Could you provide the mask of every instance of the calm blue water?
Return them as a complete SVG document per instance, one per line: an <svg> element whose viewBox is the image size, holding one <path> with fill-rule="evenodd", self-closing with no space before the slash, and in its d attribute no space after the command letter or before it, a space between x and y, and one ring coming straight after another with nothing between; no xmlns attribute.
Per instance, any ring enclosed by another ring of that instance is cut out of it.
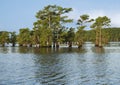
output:
<svg viewBox="0 0 120 85"><path fill-rule="evenodd" d="M86 46L80 49L74 48L68 48L62 47L58 49L46 48L34 48L16 47L0 47L0 85L120 85L120 47L116 46L107 47L101 48L96 48L90 45L86 45Z"/></svg>

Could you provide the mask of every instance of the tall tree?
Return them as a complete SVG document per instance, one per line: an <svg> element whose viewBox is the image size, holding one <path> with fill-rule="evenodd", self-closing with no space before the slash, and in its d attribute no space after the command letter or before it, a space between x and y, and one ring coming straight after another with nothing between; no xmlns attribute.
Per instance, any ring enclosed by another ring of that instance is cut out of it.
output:
<svg viewBox="0 0 120 85"><path fill-rule="evenodd" d="M40 29L46 30L47 28L48 33L46 34L50 33L48 34L50 35L43 35L48 37L50 38L46 39L49 45L51 42L51 37L54 39L52 39L54 44L53 45L54 47L56 43L56 47L59 47L58 43L59 39L57 38L59 38L59 34L58 34L61 28L62 28L62 24L70 22L72 22L72 20L67 18L69 17L64 15L64 14L69 12L73 9L69 8L64 8L59 6L53 5L49 5L45 7L44 8L44 9L39 11L38 13L37 11L36 18L38 19L34 24L34 31L37 31L35 30L39 31L39 34L36 36L39 37L39 41L40 39L40 37L38 35L41 35L41 33ZM45 30L44 32L46 32ZM42 43L42 40L41 41Z"/></svg>
<svg viewBox="0 0 120 85"><path fill-rule="evenodd" d="M75 35L74 28L70 28L68 32L67 33L67 40L70 48L71 46L72 48L72 42L74 42Z"/></svg>
<svg viewBox="0 0 120 85"><path fill-rule="evenodd" d="M78 31L76 33L76 40L78 44L78 48L80 48L84 42L84 38L85 34L84 33L84 29L87 25L88 22L92 22L93 20L94 19L89 19L89 15L85 14L84 14L82 15L81 15L77 22L78 27Z"/></svg>
<svg viewBox="0 0 120 85"><path fill-rule="evenodd" d="M29 28L23 28L19 30L20 32L18 36L18 42L20 46L25 46L29 45L31 40L30 36L30 32Z"/></svg>
<svg viewBox="0 0 120 85"><path fill-rule="evenodd" d="M5 46L5 43L9 43L9 32L5 31L1 31L0 34L0 44L3 46Z"/></svg>
<svg viewBox="0 0 120 85"><path fill-rule="evenodd" d="M16 37L17 38L16 32L10 32L10 44L11 42L13 47L14 47L17 41Z"/></svg>
<svg viewBox="0 0 120 85"><path fill-rule="evenodd" d="M58 34L60 35L58 36L58 41L59 43L66 43L66 45L68 40L67 40L67 32L69 31L67 30L68 28L67 28L64 26L60 29ZM55 41L55 40L52 40ZM54 38L53 38L54 39Z"/></svg>
<svg viewBox="0 0 120 85"><path fill-rule="evenodd" d="M97 46L102 47L103 45L102 35L103 37L104 35L102 33L102 29L108 27L106 26L110 26L110 22L111 22L109 18L106 16L102 16L104 17L100 17L96 18L95 22L90 26L93 28L95 28L96 32L96 41L95 46Z"/></svg>

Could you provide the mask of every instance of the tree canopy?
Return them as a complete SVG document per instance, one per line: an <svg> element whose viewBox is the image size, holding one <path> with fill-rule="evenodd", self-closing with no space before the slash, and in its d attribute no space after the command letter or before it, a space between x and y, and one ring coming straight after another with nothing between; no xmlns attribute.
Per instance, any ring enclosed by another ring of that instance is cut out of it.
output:
<svg viewBox="0 0 120 85"><path fill-rule="evenodd" d="M68 47L72 47L72 44L74 44L78 45L79 49L86 41L90 41L96 44L94 45L100 47L101 47L111 41L120 41L120 28L111 28L110 25L111 20L106 16L99 16L95 19L90 19L90 16L87 14L80 15L80 16L77 21L76 26L76 28L70 27L68 27L64 24L68 23L72 23L73 21L73 19L69 19L69 17L65 14L70 14L68 13L72 11L72 8L65 8L60 6L54 5L50 5L46 6L37 12L35 16L37 20L34 22L33 23L33 27L30 31L30 29L26 27L24 28L20 28L19 33L14 32L0 31L0 44L1 46L5 46L6 43L12 43L12 46L15 46L16 43L20 45L18 46L23 46L46 47L59 47L59 44L66 43L64 44L68 44ZM93 28L89 30L85 30L85 28ZM104 29L105 28L107 29Z"/></svg>

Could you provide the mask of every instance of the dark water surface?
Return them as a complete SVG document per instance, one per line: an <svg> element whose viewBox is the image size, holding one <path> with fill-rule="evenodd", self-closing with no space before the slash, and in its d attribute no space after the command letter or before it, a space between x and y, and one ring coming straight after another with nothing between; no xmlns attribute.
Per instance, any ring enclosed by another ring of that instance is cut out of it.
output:
<svg viewBox="0 0 120 85"><path fill-rule="evenodd" d="M86 45L86 46L80 49L74 48L67 48L63 47L58 49L46 48L35 48L15 47L0 47L0 85L120 85L120 47L116 46L118 47L112 46L113 47L96 48L92 46Z"/></svg>

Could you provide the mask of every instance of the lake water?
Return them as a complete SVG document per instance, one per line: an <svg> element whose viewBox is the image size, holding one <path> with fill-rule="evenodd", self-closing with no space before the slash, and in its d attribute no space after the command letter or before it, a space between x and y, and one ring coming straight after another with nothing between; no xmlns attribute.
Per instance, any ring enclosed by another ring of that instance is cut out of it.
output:
<svg viewBox="0 0 120 85"><path fill-rule="evenodd" d="M79 49L74 47L72 48L60 47L59 49L47 48L36 48L16 47L0 47L0 85L120 85L120 46L114 46L116 45L109 46L102 48L97 48L92 45L91 46L88 42L83 48Z"/></svg>

